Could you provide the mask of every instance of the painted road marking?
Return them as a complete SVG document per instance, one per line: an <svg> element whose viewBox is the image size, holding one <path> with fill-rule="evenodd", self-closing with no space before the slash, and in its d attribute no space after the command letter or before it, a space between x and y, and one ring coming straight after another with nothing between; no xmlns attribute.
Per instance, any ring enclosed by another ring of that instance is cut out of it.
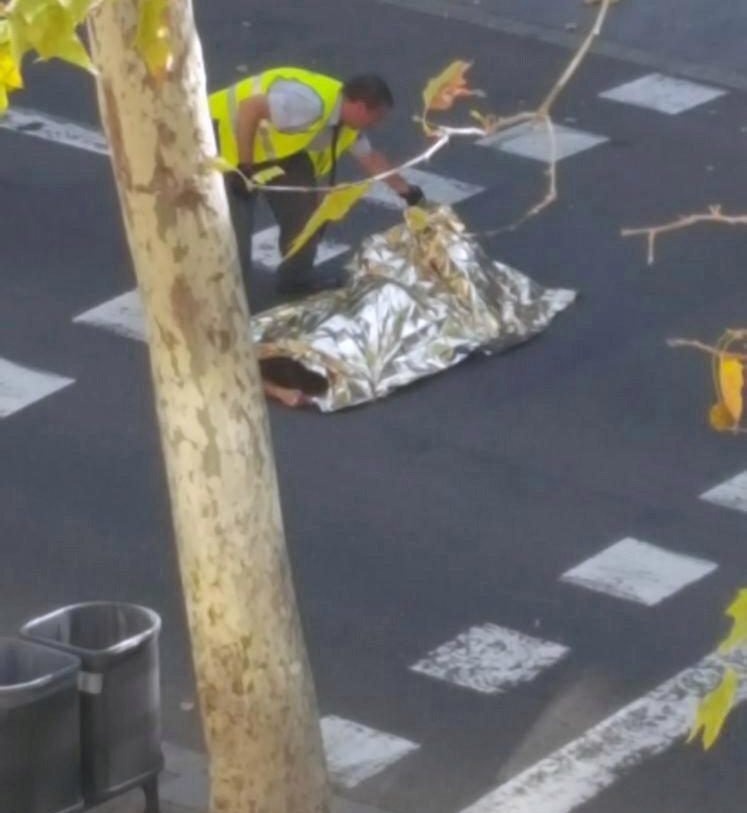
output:
<svg viewBox="0 0 747 813"><path fill-rule="evenodd" d="M278 241L279 229L276 225L255 233L252 238L252 260L255 266L268 271L275 271L280 264L282 259L279 252ZM350 246L330 240L323 240L318 247L314 265L317 266L349 250Z"/></svg>
<svg viewBox="0 0 747 813"><path fill-rule="evenodd" d="M145 341L146 337L144 313L137 288L133 289L83 313L73 319L74 323L91 325L130 339Z"/></svg>
<svg viewBox="0 0 747 813"><path fill-rule="evenodd" d="M49 141L103 155L108 155L108 147L105 137L100 131L81 125L38 111L12 106L0 120L0 129L6 129L29 136Z"/></svg>
<svg viewBox="0 0 747 813"><path fill-rule="evenodd" d="M569 813L595 797L640 764L665 751L683 737L690 729L699 700L719 682L724 665L732 666L740 676L739 703L747 697L747 650L741 649L726 655L711 655L632 703L589 730L583 735L526 770L466 808L460 813Z"/></svg>
<svg viewBox="0 0 747 813"><path fill-rule="evenodd" d="M747 512L747 470L701 495L701 499L722 507L728 508L744 512Z"/></svg>
<svg viewBox="0 0 747 813"><path fill-rule="evenodd" d="M565 646L531 637L522 633L493 624L485 625L471 628L454 639L431 652L423 659L409 668L413 671L485 694L496 694L536 678L539 674L565 657L571 651Z"/></svg>
<svg viewBox="0 0 747 813"><path fill-rule="evenodd" d="M326 716L321 721L321 728L330 775L334 784L347 788L352 788L378 774L396 762L419 748L417 744L405 739L373 729L355 722L334 716Z"/></svg>
<svg viewBox="0 0 747 813"><path fill-rule="evenodd" d="M600 94L600 98L653 110L670 115L676 115L725 95L726 91L659 73L653 73L611 89Z"/></svg>
<svg viewBox="0 0 747 813"><path fill-rule="evenodd" d="M208 763L205 755L165 741L162 746L165 759L165 767L159 778L159 796L162 803L177 806L186 813L203 813L207 810L209 801L209 784ZM332 813L383 813L371 807L333 797ZM138 804L141 796L138 791Z"/></svg>
<svg viewBox="0 0 747 813"><path fill-rule="evenodd" d="M0 418L5 418L75 383L73 379L19 365L6 359L0 358Z"/></svg>
<svg viewBox="0 0 747 813"><path fill-rule="evenodd" d="M421 187L428 201L439 204L453 205L469 198L484 191L483 187L418 169L412 168L401 171L402 176L410 183ZM393 209L400 210L405 205L400 197L392 189L382 182L376 182L364 196L364 200Z"/></svg>
<svg viewBox="0 0 747 813"><path fill-rule="evenodd" d="M478 140L479 145L547 163L551 160L551 143L548 130L542 122L527 122ZM558 161L588 150L608 141L607 137L561 125L554 125L556 153Z"/></svg>
<svg viewBox="0 0 747 813"><path fill-rule="evenodd" d="M625 538L564 574L561 580L585 588L649 606L653 606L716 570L718 566L713 562L672 552L646 542L630 538Z"/></svg>

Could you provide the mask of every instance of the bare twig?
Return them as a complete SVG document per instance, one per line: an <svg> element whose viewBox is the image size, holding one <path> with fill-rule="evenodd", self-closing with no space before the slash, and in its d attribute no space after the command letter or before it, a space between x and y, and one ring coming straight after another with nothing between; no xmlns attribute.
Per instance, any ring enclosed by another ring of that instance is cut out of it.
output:
<svg viewBox="0 0 747 813"><path fill-rule="evenodd" d="M254 183L237 169L235 171L240 174L247 184L249 189L261 189L268 192L284 192L288 193L309 192L327 192L359 186L363 183L372 183L376 181L382 181L404 170L428 161L434 155L446 146L452 140L449 134L443 134L425 151L397 167L367 178L363 180L341 183L331 186L321 186L311 187L273 184L269 186Z"/></svg>
<svg viewBox="0 0 747 813"><path fill-rule="evenodd" d="M713 356L726 356L742 361L747 361L747 354L738 353L715 346L709 345L697 340L681 338L674 338L667 341L667 345L672 348L689 348L696 349ZM735 338L739 337L735 334L747 334L747 331L734 331Z"/></svg>
<svg viewBox="0 0 747 813"><path fill-rule="evenodd" d="M747 225L747 214L739 215L727 215L723 214L721 205L711 205L707 212L688 215L667 223L655 226L623 229L620 234L624 237L639 236L646 236L648 245L647 264L652 265L655 261L656 241L661 234L684 229L703 223L721 223L729 225Z"/></svg>
<svg viewBox="0 0 747 813"><path fill-rule="evenodd" d="M548 114L556 100L585 59L595 40L600 34L610 7L615 0L601 0L600 8L594 23L583 43L573 57L563 73L538 109L538 114Z"/></svg>

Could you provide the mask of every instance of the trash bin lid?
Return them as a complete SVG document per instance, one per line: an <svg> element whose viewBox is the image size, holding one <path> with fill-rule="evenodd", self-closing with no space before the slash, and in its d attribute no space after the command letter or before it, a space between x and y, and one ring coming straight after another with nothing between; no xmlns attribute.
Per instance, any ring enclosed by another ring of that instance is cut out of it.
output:
<svg viewBox="0 0 747 813"><path fill-rule="evenodd" d="M81 662L77 657L26 641L9 638L0 638L0 709L16 708L51 694L65 684L76 685L78 673L81 667Z"/></svg>
<svg viewBox="0 0 747 813"><path fill-rule="evenodd" d="M96 668L105 668L108 662L113 662L148 642L159 634L162 620L153 610L137 605L119 602L88 602L61 608L25 624L20 631L23 637L79 656L86 667L90 668L94 660Z"/></svg>

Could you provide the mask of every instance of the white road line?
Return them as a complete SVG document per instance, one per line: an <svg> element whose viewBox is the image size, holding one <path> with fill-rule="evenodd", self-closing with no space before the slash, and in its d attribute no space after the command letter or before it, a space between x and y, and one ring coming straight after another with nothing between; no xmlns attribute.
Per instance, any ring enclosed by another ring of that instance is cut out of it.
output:
<svg viewBox="0 0 747 813"><path fill-rule="evenodd" d="M48 114L33 110L12 106L0 120L0 129L5 129L17 132L21 134L104 155L108 155L108 146L105 138L101 132Z"/></svg>
<svg viewBox="0 0 747 813"><path fill-rule="evenodd" d="M492 624L471 628L427 655L424 659L409 668L414 671L485 694L496 694L533 679L567 655L570 650L559 644L538 639L519 632Z"/></svg>
<svg viewBox="0 0 747 813"><path fill-rule="evenodd" d="M81 314L73 319L74 323L91 325L130 339L142 341L146 340L144 315L138 291L134 289L101 304Z"/></svg>
<svg viewBox="0 0 747 813"><path fill-rule="evenodd" d="M704 85L658 73L652 73L599 94L600 98L652 110L670 115L677 115L725 95L725 91Z"/></svg>
<svg viewBox="0 0 747 813"><path fill-rule="evenodd" d="M619 598L653 606L716 570L718 566L713 562L673 552L633 538L626 538L570 570L561 577L562 581Z"/></svg>
<svg viewBox="0 0 747 813"><path fill-rule="evenodd" d="M460 813L568 813L592 799L643 762L665 751L684 736L690 728L698 702L706 692L714 688L721 676L721 666L730 665L738 672L741 682L739 703L747 697L747 650L737 650L727 656L709 656L621 710L567 745L523 772L466 808Z"/></svg>
<svg viewBox="0 0 747 813"><path fill-rule="evenodd" d="M450 205L460 202L484 191L483 187L418 169L406 169L401 173L408 182L419 186L423 189L426 199L434 203ZM392 189L382 182L376 182L364 196L364 200L392 209L401 210L404 204L401 199Z"/></svg>
<svg viewBox="0 0 747 813"><path fill-rule="evenodd" d="M5 418L75 383L75 380L46 372L21 366L0 357L0 418Z"/></svg>
<svg viewBox="0 0 747 813"><path fill-rule="evenodd" d="M282 259L279 252L278 243L279 228L275 225L254 234L252 238L252 261L255 267L274 272L280 264ZM323 240L319 245L314 265L317 266L349 250L350 246L331 240Z"/></svg>
<svg viewBox="0 0 747 813"><path fill-rule="evenodd" d="M747 471L741 473L701 495L701 499L716 505L744 512L747 512Z"/></svg>
<svg viewBox="0 0 747 813"><path fill-rule="evenodd" d="M373 729L357 723L334 716L326 716L321 721L322 734L331 778L336 785L348 788L352 788L381 772L410 753L418 749L418 745L405 739Z"/></svg>
<svg viewBox="0 0 747 813"><path fill-rule="evenodd" d="M550 136L547 128L541 122L521 124L479 140L477 143L482 146L548 163L552 155ZM608 141L606 137L592 133L556 124L554 128L555 138L556 157L559 161L590 149Z"/></svg>
<svg viewBox="0 0 747 813"><path fill-rule="evenodd" d="M162 804L175 805L184 813L203 813L208 809L209 799L209 782L208 763L206 755L165 741L162 746L165 759L165 767L159 778L159 796ZM367 806L359 806L346 800L333 798L332 813L352 813L357 810L361 813L384 813Z"/></svg>

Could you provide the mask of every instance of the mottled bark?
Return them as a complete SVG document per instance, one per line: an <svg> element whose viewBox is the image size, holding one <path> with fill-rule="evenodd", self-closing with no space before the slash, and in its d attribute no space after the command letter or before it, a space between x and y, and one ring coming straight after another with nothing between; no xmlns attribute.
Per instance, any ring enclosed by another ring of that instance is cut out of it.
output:
<svg viewBox="0 0 747 813"><path fill-rule="evenodd" d="M102 118L111 147L113 166L146 318L152 371L201 706L211 763L212 813L319 813L328 809L328 793L313 685L303 644L286 550L264 399L248 323L235 242L221 176L204 168L205 157L214 154L212 127L206 105L204 67L189 0L169 2L173 32L174 66L160 85L149 76L133 45L137 13L137 0L114 0L101 4L88 20L91 46L99 72L98 89Z"/></svg>

